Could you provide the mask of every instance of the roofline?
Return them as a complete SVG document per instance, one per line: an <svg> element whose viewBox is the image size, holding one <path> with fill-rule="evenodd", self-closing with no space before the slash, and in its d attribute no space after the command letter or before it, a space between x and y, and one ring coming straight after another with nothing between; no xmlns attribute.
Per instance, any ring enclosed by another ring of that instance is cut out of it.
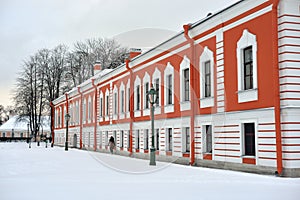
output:
<svg viewBox="0 0 300 200"><path fill-rule="evenodd" d="M190 29L194 28L203 23L218 15L235 6L246 0L241 0L219 11L214 14L208 16L204 18L199 20L199 21L192 23ZM142 56L147 54L161 46L178 37L179 36L184 34L184 30L181 31L172 37L163 42L143 53L137 56L130 60L133 61L137 59Z"/></svg>

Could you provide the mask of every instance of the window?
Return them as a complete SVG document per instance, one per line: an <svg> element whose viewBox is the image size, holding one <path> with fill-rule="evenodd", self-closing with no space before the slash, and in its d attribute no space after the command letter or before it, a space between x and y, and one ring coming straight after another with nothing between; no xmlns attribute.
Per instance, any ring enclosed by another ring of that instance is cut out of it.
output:
<svg viewBox="0 0 300 200"><path fill-rule="evenodd" d="M109 115L109 97L107 94L106 99L106 115Z"/></svg>
<svg viewBox="0 0 300 200"><path fill-rule="evenodd" d="M144 149L148 149L149 147L149 129L145 129L144 132Z"/></svg>
<svg viewBox="0 0 300 200"><path fill-rule="evenodd" d="M91 99L89 99L88 104L88 120L90 121L92 118L92 104Z"/></svg>
<svg viewBox="0 0 300 200"><path fill-rule="evenodd" d="M183 148L184 146L183 151L184 152L190 152L190 127L184 127L183 130Z"/></svg>
<svg viewBox="0 0 300 200"><path fill-rule="evenodd" d="M84 100L83 107L83 120L85 124L86 121L86 100Z"/></svg>
<svg viewBox="0 0 300 200"><path fill-rule="evenodd" d="M183 59L180 64L180 103L180 111L190 110L191 108L190 95L190 79L190 62L189 58L185 55L184 55Z"/></svg>
<svg viewBox="0 0 300 200"><path fill-rule="evenodd" d="M167 149L165 150L170 151L172 151L172 144L173 146L172 141L172 128L167 128Z"/></svg>
<svg viewBox="0 0 300 200"><path fill-rule="evenodd" d="M120 147L123 148L124 144L124 132L122 129L120 132Z"/></svg>
<svg viewBox="0 0 300 200"><path fill-rule="evenodd" d="M159 150L159 129L156 129L155 132L156 136L155 134L156 142L156 149Z"/></svg>
<svg viewBox="0 0 300 200"><path fill-rule="evenodd" d="M156 102L155 102L158 106L160 101L159 98L160 98L159 91L159 78L155 79L155 88L157 93L156 96Z"/></svg>
<svg viewBox="0 0 300 200"><path fill-rule="evenodd" d="M244 78L243 76L244 82L244 90L253 89L253 61L252 50L252 46L246 47L248 48L243 49L243 58L244 64L243 62L244 70Z"/></svg>
<svg viewBox="0 0 300 200"><path fill-rule="evenodd" d="M117 93L114 93L114 113L116 116L117 112Z"/></svg>
<svg viewBox="0 0 300 200"><path fill-rule="evenodd" d="M143 106L144 109L149 109L149 97L148 93L150 89L150 76L147 71L146 73L145 71L145 74L143 78ZM144 116L149 115L150 115L150 111L149 110L145 110L143 113Z"/></svg>
<svg viewBox="0 0 300 200"><path fill-rule="evenodd" d="M245 123L244 126L244 155L249 156L255 156L255 124L253 123Z"/></svg>
<svg viewBox="0 0 300 200"><path fill-rule="evenodd" d="M207 153L212 153L212 125L205 125L204 128L204 152Z"/></svg>
<svg viewBox="0 0 300 200"><path fill-rule="evenodd" d="M144 91L145 97L145 101L146 99L145 104L145 108L148 109L149 107L149 94L148 96L149 88L149 82L148 82L146 83L145 84L145 93Z"/></svg>
<svg viewBox="0 0 300 200"><path fill-rule="evenodd" d="M210 97L211 95L211 72L210 61L206 61L208 62L205 62L204 67L205 67L204 71L205 81L205 97Z"/></svg>
<svg viewBox="0 0 300 200"><path fill-rule="evenodd" d="M60 127L61 123L61 112L59 108L58 119L58 127Z"/></svg>
<svg viewBox="0 0 300 200"><path fill-rule="evenodd" d="M136 110L140 110L140 85L137 85L136 88Z"/></svg>
<svg viewBox="0 0 300 200"><path fill-rule="evenodd" d="M124 90L122 90L121 93L121 113L124 113L125 109L124 111Z"/></svg>
<svg viewBox="0 0 300 200"><path fill-rule="evenodd" d="M136 75L136 78L134 84L134 92L133 90L134 98L134 116L136 117L140 117L141 115L141 80L138 75L137 77Z"/></svg>
<svg viewBox="0 0 300 200"><path fill-rule="evenodd" d="M130 112L130 88L128 88L128 96L127 94L128 98L128 112Z"/></svg>
<svg viewBox="0 0 300 200"><path fill-rule="evenodd" d="M105 145L108 145L108 131L105 131Z"/></svg>
<svg viewBox="0 0 300 200"><path fill-rule="evenodd" d="M164 111L165 113L169 113L174 112L174 67L170 64L172 63L168 62L166 67L164 71L164 101L165 99L164 104L165 104Z"/></svg>
<svg viewBox="0 0 300 200"><path fill-rule="evenodd" d="M23 137L23 133L20 133L20 137Z"/></svg>
<svg viewBox="0 0 300 200"><path fill-rule="evenodd" d="M136 130L135 141L135 148L138 149L139 149L139 142L140 144L139 140L140 140L139 134L139 130Z"/></svg>
<svg viewBox="0 0 300 200"><path fill-rule="evenodd" d="M173 94L172 89L173 85L172 87L172 76L171 74L167 76L167 104L173 104L172 99Z"/></svg>
<svg viewBox="0 0 300 200"><path fill-rule="evenodd" d="M6 137L6 135L4 131L2 134L2 137Z"/></svg>
<svg viewBox="0 0 300 200"><path fill-rule="evenodd" d="M80 117L79 104L77 101L76 106L76 123L79 124Z"/></svg>
<svg viewBox="0 0 300 200"><path fill-rule="evenodd" d="M127 133L127 147L129 150L130 144L130 130L128 130Z"/></svg>
<svg viewBox="0 0 300 200"><path fill-rule="evenodd" d="M257 44L256 35L251 33L246 29L242 32L242 36L237 43L236 56L237 62L237 66L238 94L238 102L241 103L247 102L254 101L258 100L258 87L257 64L257 54L258 48Z"/></svg>
<svg viewBox="0 0 300 200"><path fill-rule="evenodd" d="M100 104L99 111L100 109L99 114L101 118L103 114L103 99L101 96L100 100Z"/></svg>
<svg viewBox="0 0 300 200"><path fill-rule="evenodd" d="M189 101L189 69L184 69L183 72L184 84L183 82L184 86L183 84L184 90L183 88L184 94L183 92L184 97L183 100L185 101Z"/></svg>
<svg viewBox="0 0 300 200"><path fill-rule="evenodd" d="M155 105L156 107L154 113L156 114L160 114L161 112L161 107L160 107L162 103L161 92L161 85L165 85L164 84L163 82L163 84L161 83L161 79L162 75L160 70L156 67L152 75L152 79L153 89L155 89L157 93L155 101Z"/></svg>

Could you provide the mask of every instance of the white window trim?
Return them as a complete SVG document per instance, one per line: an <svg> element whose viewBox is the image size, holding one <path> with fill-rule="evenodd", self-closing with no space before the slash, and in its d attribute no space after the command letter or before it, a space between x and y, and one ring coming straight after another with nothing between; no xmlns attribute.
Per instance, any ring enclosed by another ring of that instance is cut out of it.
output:
<svg viewBox="0 0 300 200"><path fill-rule="evenodd" d="M104 111L105 121L109 121L110 107L109 109L110 102L107 102L107 96L109 100L109 91L110 90L106 89L105 96L105 101L104 99L105 103L105 107L104 105L105 110ZM108 114L106 111L107 109L107 105L108 107Z"/></svg>
<svg viewBox="0 0 300 200"><path fill-rule="evenodd" d="M141 94L142 96L141 89L141 80L138 75L137 77L136 75L136 78L134 84L134 116L136 117L140 117L141 115L141 99L142 101ZM140 90L140 92L139 90L140 95L139 110L137 110L137 93L136 89L138 85Z"/></svg>
<svg viewBox="0 0 300 200"><path fill-rule="evenodd" d="M77 122L75 122L77 126L79 123L79 117L80 119L79 112L80 114L79 109L79 103L77 100L75 104L76 108L76 112L75 110L76 114L75 112L76 117L75 121Z"/></svg>
<svg viewBox="0 0 300 200"><path fill-rule="evenodd" d="M165 152L172 152L173 154L174 148L174 128L170 126L166 127L165 128ZM171 151L169 150L170 146L169 141L168 129L172 129L172 140L171 149L172 149Z"/></svg>
<svg viewBox="0 0 300 200"><path fill-rule="evenodd" d="M189 141L190 147L190 151L188 152L186 150L186 146L187 148L186 143L187 137L185 136L187 136L186 132L186 128L191 128L189 127L191 126L184 126L186 127L182 127L181 130L182 136L181 140L182 144L182 153L186 153L190 153L191 149L191 141ZM190 130L190 134L189 132L190 136L190 140L191 138L191 129Z"/></svg>
<svg viewBox="0 0 300 200"><path fill-rule="evenodd" d="M86 99L84 99L83 104L83 123L85 124L87 122L86 111L86 106L87 108L86 103Z"/></svg>
<svg viewBox="0 0 300 200"><path fill-rule="evenodd" d="M158 79L159 79L159 86L161 86L161 73L159 69L156 67L152 76L152 80L153 88L155 84L155 80ZM161 113L162 98L161 91L161 87L159 89L159 100L158 105L156 104L154 104L155 108L154 113L156 115Z"/></svg>
<svg viewBox="0 0 300 200"><path fill-rule="evenodd" d="M164 111L165 113L169 113L174 112L174 93L175 95L174 88L174 67L170 64L172 63L168 62L164 72L164 96L165 104ZM167 100L168 90L168 82L167 78L170 74L172 77L172 104L168 104L168 98Z"/></svg>
<svg viewBox="0 0 300 200"><path fill-rule="evenodd" d="M112 102L113 106L113 120L117 120L119 112L118 114L118 88L115 84L113 91L113 104Z"/></svg>
<svg viewBox="0 0 300 200"><path fill-rule="evenodd" d="M237 58L237 64L238 78L237 76L238 82L238 102L240 103L259 100L258 99L258 92L257 61L257 44L256 35L255 35L251 33L246 29L244 29L242 36L239 40L237 44L236 54ZM253 89L248 90L244 90L243 75L243 51L246 47L250 47L248 46L252 46L253 58Z"/></svg>
<svg viewBox="0 0 300 200"><path fill-rule="evenodd" d="M124 119L125 117L126 106L125 89L124 83L122 82L120 86L120 90L119 95L120 96L119 101L119 117L120 119ZM122 102L122 98L121 100L122 96L122 90L124 95L123 98L123 105L124 103L123 107L124 105L123 109L123 113L121 110Z"/></svg>
<svg viewBox="0 0 300 200"><path fill-rule="evenodd" d="M213 51L211 51L206 45L200 57L200 108L214 107L214 81L215 80L214 73L214 56ZM209 61L210 63L211 81L211 97L205 97L205 63Z"/></svg>
<svg viewBox="0 0 300 200"><path fill-rule="evenodd" d="M240 134L241 132L240 143L241 144L240 146L241 158L255 158L256 160L256 164L257 166L259 161L258 158L259 153L258 150L258 123L257 119L245 119L247 120L242 120L240 124ZM244 124L247 123L254 123L255 131L255 156L246 156L245 154L245 150L244 143L245 145L244 131ZM242 163L242 160L241 161Z"/></svg>
<svg viewBox="0 0 300 200"><path fill-rule="evenodd" d="M103 93L101 90L99 97L99 114L100 122L104 121L103 120L103 119L104 113L103 115L104 108L103 101L104 103L103 98L104 100ZM100 108L101 104L100 102L101 100L102 97L102 108ZM102 109L102 113L100 112Z"/></svg>
<svg viewBox="0 0 300 200"><path fill-rule="evenodd" d="M125 104L125 109L127 118L130 118L130 109L129 111L130 107L129 109L130 93L129 95L128 91L130 88L130 79L128 79L128 81L126 85L125 96L126 96L125 99L126 99Z"/></svg>
<svg viewBox="0 0 300 200"><path fill-rule="evenodd" d="M200 159L203 159L203 155L206 154L211 154L203 151L207 148L206 143L206 130L205 126L208 125L210 125L212 128L212 159L214 159L214 141L215 143L214 138L214 127L212 123L202 123L201 125L202 135L201 133L202 137L201 140L202 138L201 152L202 150L201 154L202 158Z"/></svg>
<svg viewBox="0 0 300 200"><path fill-rule="evenodd" d="M91 96L89 96L88 99L88 105L87 103L88 109L88 123L91 123L92 119L92 103Z"/></svg>
<svg viewBox="0 0 300 200"><path fill-rule="evenodd" d="M184 55L182 62L180 64L180 102L180 111L189 110L191 109L191 106L190 101L185 101L184 98L184 89L183 72L185 69L189 69L189 76L190 76L190 61L186 55ZM191 99L191 91L189 91L189 99ZM189 78L189 82L191 80L190 77ZM189 89L190 90L191 90L190 86Z"/></svg>
<svg viewBox="0 0 300 200"><path fill-rule="evenodd" d="M149 86L148 90L150 90L151 86L150 79L150 75L146 72L143 78L143 114L144 116L148 116L150 115L150 105L147 106L149 106L147 109L146 106L146 94L147 96L146 91L146 83L148 83L148 88Z"/></svg>

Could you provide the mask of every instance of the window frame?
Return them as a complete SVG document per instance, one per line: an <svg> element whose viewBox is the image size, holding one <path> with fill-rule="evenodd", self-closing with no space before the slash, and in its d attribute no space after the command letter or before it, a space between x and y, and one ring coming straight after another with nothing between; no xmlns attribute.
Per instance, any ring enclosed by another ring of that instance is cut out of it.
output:
<svg viewBox="0 0 300 200"><path fill-rule="evenodd" d="M166 151L168 151L172 152L173 150L173 128L168 128L166 129L167 131L166 138L167 146Z"/></svg>
<svg viewBox="0 0 300 200"><path fill-rule="evenodd" d="M254 122L246 122L242 124L243 138L242 137L243 147L243 156L247 157L256 157L257 153L256 154L257 149L256 144L257 140L256 135L257 135L256 130L256 123ZM246 125L253 126L253 132L251 133L247 133L246 129ZM251 142L251 146L253 147L252 153L249 153L247 147L247 143L250 142ZM252 136L251 141L247 140L248 137L249 139L249 136ZM250 135L251 134L253 135Z"/></svg>
<svg viewBox="0 0 300 200"><path fill-rule="evenodd" d="M236 53L237 65L237 74L238 86L237 90L238 98L238 103L242 103L247 102L254 101L258 100L258 80L257 59L257 42L256 35L251 33L246 29L244 29L241 38L238 40L237 45ZM251 89L247 89L243 86L245 86L244 81L244 49L248 47L252 45L252 55L253 81L253 86Z"/></svg>

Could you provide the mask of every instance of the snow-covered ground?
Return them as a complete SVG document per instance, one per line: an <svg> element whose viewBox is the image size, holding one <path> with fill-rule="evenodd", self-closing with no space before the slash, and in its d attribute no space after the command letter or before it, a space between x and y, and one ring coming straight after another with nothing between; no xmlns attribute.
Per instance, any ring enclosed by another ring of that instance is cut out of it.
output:
<svg viewBox="0 0 300 200"><path fill-rule="evenodd" d="M241 199L245 200L262 199L282 199L287 200L291 199L300 200L300 178L279 178L275 177L229 171L187 166L158 162L156 166L149 166L149 161L79 150L74 149L70 149L66 152L63 148L58 147L50 148L45 148L44 143L38 148L34 142L30 150L27 143L0 143L0 200L36 200L61 199L65 200L102 199L140 199L144 200L151 199L195 199L199 200L203 199L220 199L224 200Z"/></svg>

